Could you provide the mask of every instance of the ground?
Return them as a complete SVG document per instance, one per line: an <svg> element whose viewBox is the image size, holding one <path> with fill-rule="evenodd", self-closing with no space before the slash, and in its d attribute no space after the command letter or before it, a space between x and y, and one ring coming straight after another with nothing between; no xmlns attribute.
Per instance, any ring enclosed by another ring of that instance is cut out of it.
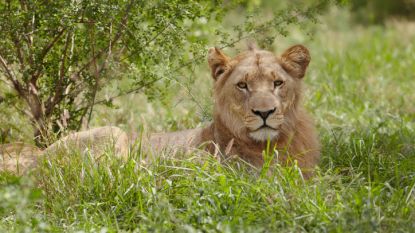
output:
<svg viewBox="0 0 415 233"><path fill-rule="evenodd" d="M314 35L310 38L296 28L288 38L276 38L275 50L281 52L291 44L302 43L311 50L312 61L306 77L304 103L317 123L322 145L322 160L314 178L310 180L303 180L297 167L276 166L273 175L267 175L267 168L256 172L237 162L222 165L202 151L187 155L188 159L171 159L161 154L158 162L145 167L135 163L141 155L137 149L127 162L115 160L109 151L99 164L93 162L91 158L77 154L64 155L45 164L31 175L16 177L9 174L0 174L0 231L58 231L113 232L121 230L143 232L332 232L412 232L415 227L415 91L415 22L388 21L385 26L363 26L350 23L349 15L343 11L335 11L324 17L322 23L315 26ZM212 104L209 100L211 82L208 70L202 66L197 83L182 89L170 105L147 102L139 95L125 97L117 101L126 105L114 110L98 109L94 116L94 125L112 124L135 130L143 126L149 130L158 131L173 130L197 126Z"/></svg>

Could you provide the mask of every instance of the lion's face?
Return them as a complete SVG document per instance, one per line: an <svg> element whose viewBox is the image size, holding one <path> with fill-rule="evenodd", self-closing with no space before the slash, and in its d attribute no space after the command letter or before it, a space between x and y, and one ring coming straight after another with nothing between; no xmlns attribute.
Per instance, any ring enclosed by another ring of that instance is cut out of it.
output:
<svg viewBox="0 0 415 233"><path fill-rule="evenodd" d="M269 139L273 140L277 138L282 127L288 120L290 110L296 107L299 95L300 83L310 59L309 53L305 47L299 45L290 48L279 58L267 51L254 49L239 55L233 59L229 58L218 49L214 48L209 51L209 62L215 82L215 116L219 118L235 136L242 138L247 137L256 141L265 141Z"/></svg>

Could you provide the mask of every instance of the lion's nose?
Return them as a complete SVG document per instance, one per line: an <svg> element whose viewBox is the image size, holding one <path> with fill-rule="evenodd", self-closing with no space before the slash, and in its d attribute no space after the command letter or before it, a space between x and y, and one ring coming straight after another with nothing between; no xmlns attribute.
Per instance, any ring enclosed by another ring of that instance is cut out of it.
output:
<svg viewBox="0 0 415 233"><path fill-rule="evenodd" d="M265 111L261 111L252 109L252 111L254 114L259 116L265 121L268 117L270 115L274 112L275 112L276 108L273 108L275 109Z"/></svg>

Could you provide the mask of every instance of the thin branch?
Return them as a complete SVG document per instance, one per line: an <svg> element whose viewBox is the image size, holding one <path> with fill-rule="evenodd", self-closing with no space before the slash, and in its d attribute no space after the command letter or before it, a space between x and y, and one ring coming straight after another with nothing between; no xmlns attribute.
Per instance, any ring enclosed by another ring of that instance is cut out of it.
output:
<svg viewBox="0 0 415 233"><path fill-rule="evenodd" d="M24 69L25 64L22 51L22 47L20 41L16 35L14 34L11 36L13 37L13 41L15 46L17 57L19 61L21 70L25 70Z"/></svg>
<svg viewBox="0 0 415 233"><path fill-rule="evenodd" d="M43 61L44 59L51 49L56 43L64 33L67 28L62 28L48 45L44 48L40 54L39 61L37 61L41 64L43 64ZM41 68L40 68L32 75L31 82L34 83L35 83L42 73L43 69Z"/></svg>
<svg viewBox="0 0 415 233"><path fill-rule="evenodd" d="M0 63L3 67L6 72L6 75L12 82L17 81L14 76L12 72L7 63L1 54L0 55Z"/></svg>
<svg viewBox="0 0 415 233"><path fill-rule="evenodd" d="M151 42L155 41L158 37L164 33L167 28L171 25L170 23L166 23L165 27L161 30L149 40L142 46L140 47L144 48L148 46ZM136 36L127 28L126 28L127 33L132 37L137 40ZM121 61L124 61L130 58L134 53L131 54L123 58ZM129 50L128 47L127 50Z"/></svg>
<svg viewBox="0 0 415 233"><path fill-rule="evenodd" d="M66 70L65 66L66 66L67 55L69 47L71 37L71 33L68 33L66 37L65 45L64 49L62 53L62 57L59 72L59 78L55 86L54 95L48 98L45 105L46 110L45 113L46 116L50 116L53 111L53 109L56 105L57 104L62 101L63 97L63 89L64 85L63 84L65 76Z"/></svg>
<svg viewBox="0 0 415 233"><path fill-rule="evenodd" d="M67 59L67 54L70 42L71 33L68 33L67 36L64 49L63 54L62 60L60 68L60 76L59 80L62 82L65 76L65 72L66 68L65 67L65 63Z"/></svg>
<svg viewBox="0 0 415 233"><path fill-rule="evenodd" d="M5 71L6 77L10 78L9 79L12 83L17 92L22 96L24 96L24 90L22 87L22 86L18 80L17 80L12 71L8 65L6 61L0 53L0 63Z"/></svg>
<svg viewBox="0 0 415 233"><path fill-rule="evenodd" d="M161 80L161 78L159 79L155 79L150 82L147 83L135 88L129 90L125 92L120 93L114 96L104 99L99 100L94 103L96 104L101 104L106 103L112 101L117 98L127 95L135 93L137 93L143 89L150 86L160 80Z"/></svg>
<svg viewBox="0 0 415 233"><path fill-rule="evenodd" d="M12 106L19 112L21 113L19 114L25 115L29 117L29 119L32 119L33 118L33 114L29 111L27 109L23 109L19 107L18 108L18 104L13 104Z"/></svg>
<svg viewBox="0 0 415 233"><path fill-rule="evenodd" d="M82 87L81 86L85 84L83 82L79 82L75 84L74 85L69 92L64 94L63 98L72 97L76 97L82 90L81 91ZM113 52L109 50L108 53L108 55L103 63L99 69L99 74L100 74L104 71L106 67L105 64L108 64L109 57L114 57L121 56L122 53L123 55L124 48L120 48L122 49L118 49L116 53L113 53Z"/></svg>
<svg viewBox="0 0 415 233"><path fill-rule="evenodd" d="M56 36L53 39L42 51L40 55L40 61L42 61L47 54L54 45L60 38L63 34L67 28L65 28L67 27L63 28L59 31L58 31Z"/></svg>
<svg viewBox="0 0 415 233"><path fill-rule="evenodd" d="M99 76L97 63L95 58L93 61L94 75L95 82L94 85L93 90L91 103L88 105L90 106L89 108L88 119L86 123L86 128L89 128L89 122L91 121L92 113L96 98L97 91L99 83ZM94 58L95 56L95 32L93 27L92 29L92 52ZM111 40L108 48L112 47ZM108 49L108 51L111 51L111 49Z"/></svg>
<svg viewBox="0 0 415 233"><path fill-rule="evenodd" d="M105 53L109 50L111 50L116 42L120 39L121 35L121 34L119 35L111 41L110 46L111 47L105 47L105 48L101 50L87 62L83 65L82 65L80 69L72 74L71 77L79 77L82 72L87 68L95 61L99 58Z"/></svg>
<svg viewBox="0 0 415 233"><path fill-rule="evenodd" d="M30 65L33 66L34 63L32 49L31 49L33 45L33 35L30 35L29 31L33 30L34 26L34 19L33 17L31 28L29 28L29 26L27 22L25 20L24 25L26 33L23 34L24 41L26 42L28 49L28 57L27 57ZM28 5L26 0L19 0L21 8L24 12L30 12L30 9L28 9Z"/></svg>

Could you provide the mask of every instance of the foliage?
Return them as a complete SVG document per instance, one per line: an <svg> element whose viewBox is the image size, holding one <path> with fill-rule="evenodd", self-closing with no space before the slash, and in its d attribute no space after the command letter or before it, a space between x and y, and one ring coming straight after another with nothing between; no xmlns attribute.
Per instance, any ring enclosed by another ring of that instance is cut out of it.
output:
<svg viewBox="0 0 415 233"><path fill-rule="evenodd" d="M19 178L8 176L2 176L0 179L0 216L1 222L0 227L0 231L5 232L16 231L14 232L33 231L41 231L50 230L43 217L41 214L37 213L36 206L41 203L42 191L38 188L34 188L33 180L27 177ZM4 181L7 181L7 185L5 185Z"/></svg>

